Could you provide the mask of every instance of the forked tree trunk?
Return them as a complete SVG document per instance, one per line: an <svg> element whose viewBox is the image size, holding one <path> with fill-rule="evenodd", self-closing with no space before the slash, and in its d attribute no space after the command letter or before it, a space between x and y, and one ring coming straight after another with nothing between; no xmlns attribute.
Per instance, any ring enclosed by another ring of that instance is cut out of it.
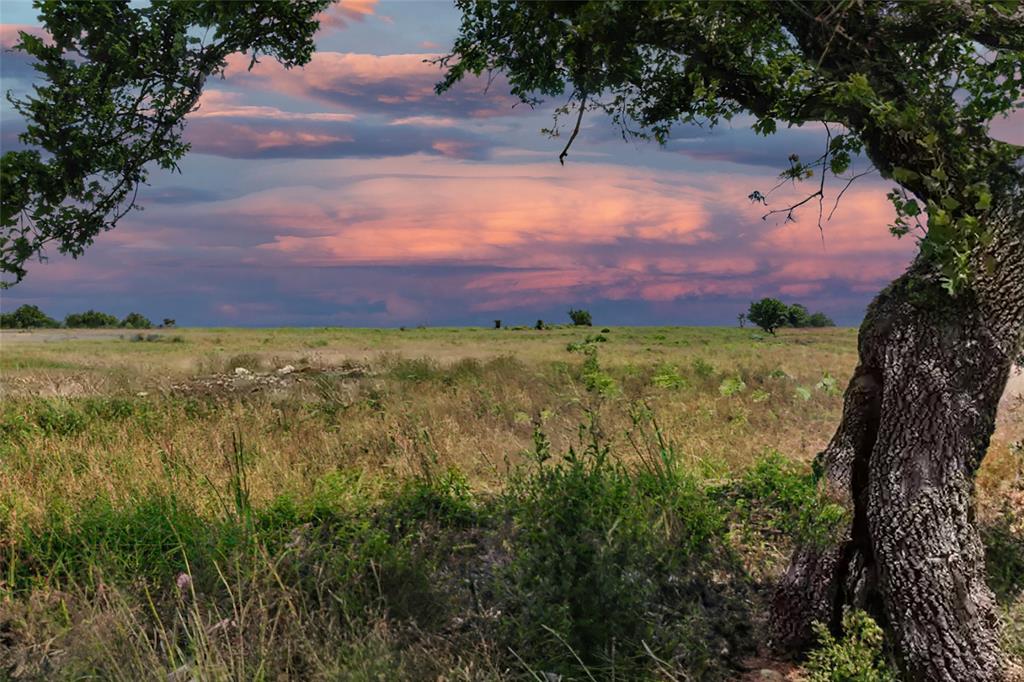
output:
<svg viewBox="0 0 1024 682"><path fill-rule="evenodd" d="M859 364L846 392L842 423L821 458L825 493L849 508L849 520L833 545L799 547L776 594L771 626L774 645L787 650L803 650L813 643L812 625L816 620L837 629L844 606L860 607L872 614L889 633L903 669L911 679L948 682L996 681L1007 678L1006 660L1000 650L996 604L985 580L982 544L973 523L974 478L994 428L997 407L1019 344L1024 310L1024 249L1020 222L1014 221L994 242L1002 260L980 280L975 294L950 297L928 276L925 266L918 264L882 292L871 305L859 336Z"/></svg>

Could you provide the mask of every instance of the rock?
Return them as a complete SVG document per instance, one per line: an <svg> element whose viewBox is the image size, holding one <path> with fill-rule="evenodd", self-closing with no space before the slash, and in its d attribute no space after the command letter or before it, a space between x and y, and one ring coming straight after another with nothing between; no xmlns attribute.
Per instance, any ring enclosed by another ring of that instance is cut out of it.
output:
<svg viewBox="0 0 1024 682"><path fill-rule="evenodd" d="M146 397L148 396L148 392L144 391L139 391L141 392L136 393L136 396L141 398Z"/></svg>
<svg viewBox="0 0 1024 682"><path fill-rule="evenodd" d="M296 370L292 365L286 365L278 369L277 372L278 375L286 375L290 374Z"/></svg>
<svg viewBox="0 0 1024 682"><path fill-rule="evenodd" d="M770 669L761 669L759 672L759 679L768 682L785 682L785 677L780 672Z"/></svg>
<svg viewBox="0 0 1024 682"><path fill-rule="evenodd" d="M251 376L253 372L243 367L237 367L234 369L234 373L236 376L243 377Z"/></svg>

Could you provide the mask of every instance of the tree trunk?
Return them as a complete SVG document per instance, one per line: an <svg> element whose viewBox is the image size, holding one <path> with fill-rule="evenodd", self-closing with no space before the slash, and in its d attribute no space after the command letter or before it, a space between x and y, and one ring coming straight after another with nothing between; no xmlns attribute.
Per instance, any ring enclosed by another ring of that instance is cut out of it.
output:
<svg viewBox="0 0 1024 682"><path fill-rule="evenodd" d="M986 270L971 293L950 297L920 261L880 294L869 308L859 336L859 364L846 392L842 423L820 459L823 466L822 492L848 508L848 521L832 545L799 547L775 595L771 626L773 645L786 650L804 650L813 644L812 624L817 621L838 629L844 606L866 609L889 633L902 667L911 679L948 682L1002 681L1007 674L1006 661L1000 650L995 599L985 583L982 543L973 524L973 479L986 451L995 423L996 409L1020 344L1024 307L1024 255L1020 221L1012 221L992 245L1001 250L999 268Z"/></svg>

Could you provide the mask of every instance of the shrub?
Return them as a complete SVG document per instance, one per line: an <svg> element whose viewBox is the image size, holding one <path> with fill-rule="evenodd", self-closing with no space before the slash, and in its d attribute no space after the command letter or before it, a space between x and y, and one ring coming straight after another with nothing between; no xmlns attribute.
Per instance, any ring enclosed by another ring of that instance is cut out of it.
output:
<svg viewBox="0 0 1024 682"><path fill-rule="evenodd" d="M806 666L809 682L896 682L897 677L887 664L883 648L884 642L883 631L868 614L862 611L846 609L842 621L843 636L838 640L823 624L816 624L815 629L818 636L818 647L809 654Z"/></svg>
<svg viewBox="0 0 1024 682"><path fill-rule="evenodd" d="M756 302L752 302L747 313L747 318L766 332L773 335L778 327L785 325L788 321L790 308L780 300L766 297Z"/></svg>
<svg viewBox="0 0 1024 682"><path fill-rule="evenodd" d="M40 328L55 328L60 326L58 322L44 313L36 306L27 304L19 307L14 311L10 313L0 314L0 328L15 329Z"/></svg>
<svg viewBox="0 0 1024 682"><path fill-rule="evenodd" d="M530 666L576 679L602 678L612 669L624 679L648 679L641 671L650 669L651 652L702 678L724 649L737 654L743 651L750 630L739 602L722 598L723 580L714 585L707 578L711 562L729 555L723 548L724 520L698 479L682 466L673 450L664 447L650 466L633 472L611 457L607 448L592 442L554 462L547 439L537 431L534 453L538 466L530 474L515 476L505 498L516 525L511 561L498 585L507 608L501 626L509 644Z"/></svg>
<svg viewBox="0 0 1024 682"><path fill-rule="evenodd" d="M467 479L458 469L450 468L440 475L427 475L416 477L405 482L396 496L389 502L388 511L393 520L394 527L402 528L414 522L429 521L441 527L452 526L456 527L470 525L476 518L476 509Z"/></svg>
<svg viewBox="0 0 1024 682"><path fill-rule="evenodd" d="M567 312L573 325L578 326L592 326L592 318L590 312L584 309L571 309Z"/></svg>
<svg viewBox="0 0 1024 682"><path fill-rule="evenodd" d="M394 362L389 370L389 375L400 381L412 383L421 383L441 377L442 371L437 362L429 357L411 359L401 358Z"/></svg>
<svg viewBox="0 0 1024 682"><path fill-rule="evenodd" d="M152 323L149 319L137 312L131 312L120 322L120 326L122 327L138 329L149 329L153 327Z"/></svg>
<svg viewBox="0 0 1024 682"><path fill-rule="evenodd" d="M120 324L117 318L111 315L90 309L83 313L69 314L65 319L65 326L69 328L99 328L116 327Z"/></svg>
<svg viewBox="0 0 1024 682"><path fill-rule="evenodd" d="M770 451L745 472L735 491L735 505L740 518L753 530L769 535L785 535L807 543L824 544L832 538L847 514L845 508L826 499L819 495L815 476L812 472L775 451Z"/></svg>
<svg viewBox="0 0 1024 682"><path fill-rule="evenodd" d="M692 367L695 374L702 379L707 379L711 377L715 374L715 367L702 358L698 357L692 361Z"/></svg>
<svg viewBox="0 0 1024 682"><path fill-rule="evenodd" d="M687 384L686 380L680 374L678 370L674 365L668 364L662 364L656 371L652 377L652 384L657 387L671 389L685 388Z"/></svg>

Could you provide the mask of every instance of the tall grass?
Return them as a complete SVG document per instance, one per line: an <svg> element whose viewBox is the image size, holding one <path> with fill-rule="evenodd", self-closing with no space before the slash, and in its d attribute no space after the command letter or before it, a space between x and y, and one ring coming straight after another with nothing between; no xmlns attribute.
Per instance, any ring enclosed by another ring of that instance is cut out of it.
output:
<svg viewBox="0 0 1024 682"><path fill-rule="evenodd" d="M832 384L841 386L854 356L852 336L838 330L795 340L754 341L746 331L611 328L600 342L574 330L483 330L182 332L186 344L90 343L88 354L71 345L25 346L0 379L19 398L0 405L0 674L15 679L305 680L732 679L762 642L767 597L796 540L826 540L843 512L819 498L809 458L828 438L842 403ZM1019 580L1021 451L1007 445L1023 431L1020 417L1003 418L980 482L991 581L1007 617L1008 650L1023 652L1024 611ZM207 390L201 381L239 366L268 374L286 363L305 369L286 390ZM848 655L876 655L869 624L860 620L824 641L814 674L831 675Z"/></svg>

